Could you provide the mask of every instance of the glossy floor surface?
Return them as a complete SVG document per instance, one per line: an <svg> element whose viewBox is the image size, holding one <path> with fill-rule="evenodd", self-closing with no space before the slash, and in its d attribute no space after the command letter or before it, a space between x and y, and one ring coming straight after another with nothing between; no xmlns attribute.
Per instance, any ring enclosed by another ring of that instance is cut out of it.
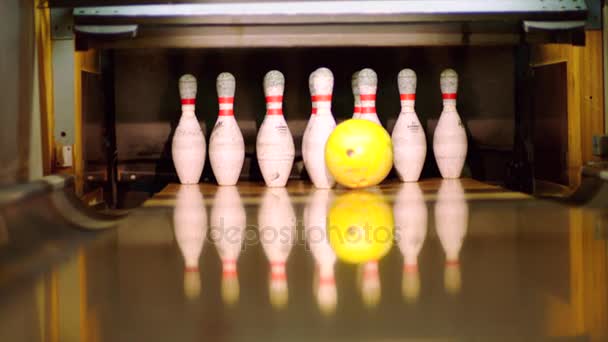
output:
<svg viewBox="0 0 608 342"><path fill-rule="evenodd" d="M305 183L292 183L286 188L268 189L252 183L231 187L169 185L121 222L117 229L95 234L60 261L2 292L0 312L0 341L348 341L608 341L608 252L601 211L543 201L470 180L448 181L432 180L411 184L389 184L365 191L315 190ZM371 256L357 265L347 261L367 254ZM355 235L359 232L381 232L379 236Z"/></svg>

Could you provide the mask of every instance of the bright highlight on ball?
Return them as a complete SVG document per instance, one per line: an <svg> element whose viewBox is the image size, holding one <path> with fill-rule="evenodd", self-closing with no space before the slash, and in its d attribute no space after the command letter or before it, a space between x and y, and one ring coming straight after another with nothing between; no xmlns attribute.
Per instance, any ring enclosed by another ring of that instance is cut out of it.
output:
<svg viewBox="0 0 608 342"><path fill-rule="evenodd" d="M329 137L325 147L325 160L328 169L338 183L350 188L359 188L377 185L387 176L391 169L393 162L393 154L391 138L387 131L381 126L368 120L358 119L349 119L338 125Z"/></svg>

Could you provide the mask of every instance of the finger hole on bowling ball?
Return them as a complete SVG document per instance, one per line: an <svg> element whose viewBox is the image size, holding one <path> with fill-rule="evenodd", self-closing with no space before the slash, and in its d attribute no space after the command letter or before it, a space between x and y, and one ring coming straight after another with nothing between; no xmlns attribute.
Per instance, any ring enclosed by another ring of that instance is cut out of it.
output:
<svg viewBox="0 0 608 342"><path fill-rule="evenodd" d="M354 155L355 151L352 149L348 149L347 148L346 153L348 157L352 157Z"/></svg>

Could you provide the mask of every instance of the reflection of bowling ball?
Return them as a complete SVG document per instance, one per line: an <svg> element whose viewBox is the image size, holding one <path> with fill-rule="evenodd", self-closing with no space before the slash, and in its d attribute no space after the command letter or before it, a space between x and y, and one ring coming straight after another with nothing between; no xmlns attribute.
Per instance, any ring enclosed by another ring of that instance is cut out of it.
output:
<svg viewBox="0 0 608 342"><path fill-rule="evenodd" d="M338 258L348 263L359 263L381 259L391 248L393 241L394 222L391 208L380 195L364 191L353 191L340 196L334 201L328 214L328 226L330 243Z"/></svg>
<svg viewBox="0 0 608 342"><path fill-rule="evenodd" d="M358 188L371 186L379 184L389 173L393 162L392 142L390 136L382 126L367 120L359 119L349 119L338 125L328 138L325 149L325 159L328 169L338 183L351 188Z"/></svg>

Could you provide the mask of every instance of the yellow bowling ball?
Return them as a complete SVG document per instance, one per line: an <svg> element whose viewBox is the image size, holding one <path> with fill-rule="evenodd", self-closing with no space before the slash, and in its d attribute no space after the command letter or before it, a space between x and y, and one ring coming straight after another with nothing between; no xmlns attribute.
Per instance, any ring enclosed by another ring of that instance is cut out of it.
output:
<svg viewBox="0 0 608 342"><path fill-rule="evenodd" d="M325 159L328 169L338 183L350 188L361 188L379 184L390 172L393 162L393 152L391 138L387 131L381 125L362 119L349 119L338 125L328 138L325 149Z"/></svg>
<svg viewBox="0 0 608 342"><path fill-rule="evenodd" d="M386 203L381 195L366 191L353 191L339 196L333 203L328 214L328 233L330 245L340 260L350 263L361 263L381 259L391 248L393 241L394 222L392 208Z"/></svg>

